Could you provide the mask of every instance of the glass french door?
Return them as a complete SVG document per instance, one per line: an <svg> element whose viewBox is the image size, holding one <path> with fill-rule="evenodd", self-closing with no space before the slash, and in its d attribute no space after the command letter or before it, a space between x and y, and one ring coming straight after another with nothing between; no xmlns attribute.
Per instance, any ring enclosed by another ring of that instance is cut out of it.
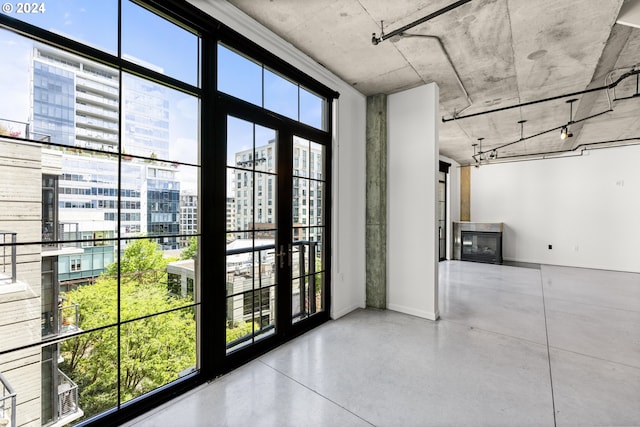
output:
<svg viewBox="0 0 640 427"><path fill-rule="evenodd" d="M309 137L297 136L289 126L283 126L278 120L241 117L228 113L226 121L226 273L226 354L230 355L248 350L262 342L280 338L293 333L315 315L324 312L326 305L324 290L326 279L325 255L326 247L325 202L327 187L325 167L327 155L326 148Z"/></svg>
<svg viewBox="0 0 640 427"><path fill-rule="evenodd" d="M324 310L324 306L325 248L326 229L324 219L324 201L327 194L326 189L325 158L326 159L325 147L313 141L294 135L292 145L292 174L291 179L292 201L291 205L292 215L291 278L292 318L295 323Z"/></svg>
<svg viewBox="0 0 640 427"><path fill-rule="evenodd" d="M279 182L277 133L275 129L228 115L226 123L227 129L227 183L226 224L226 337L227 352L232 352L276 333L279 277L276 249L278 241L278 208L277 187Z"/></svg>

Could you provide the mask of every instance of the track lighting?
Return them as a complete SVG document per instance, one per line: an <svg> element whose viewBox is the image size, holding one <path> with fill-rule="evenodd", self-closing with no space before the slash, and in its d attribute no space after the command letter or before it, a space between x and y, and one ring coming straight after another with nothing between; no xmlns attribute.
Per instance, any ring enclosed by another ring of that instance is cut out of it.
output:
<svg viewBox="0 0 640 427"><path fill-rule="evenodd" d="M572 134L569 130L569 125L573 124L574 123L573 118L573 114L572 110L573 103L578 100L576 99L572 99L565 101L570 104L570 116L569 120L567 124L561 128L561 132L560 137L563 141L571 137L573 137L573 132Z"/></svg>
<svg viewBox="0 0 640 427"><path fill-rule="evenodd" d="M562 127L560 135L560 137L562 140L567 139L568 136L567 129L566 127Z"/></svg>
<svg viewBox="0 0 640 427"><path fill-rule="evenodd" d="M563 126L561 130L560 138L563 140L565 140L571 137L573 137L573 133L569 131L567 126Z"/></svg>

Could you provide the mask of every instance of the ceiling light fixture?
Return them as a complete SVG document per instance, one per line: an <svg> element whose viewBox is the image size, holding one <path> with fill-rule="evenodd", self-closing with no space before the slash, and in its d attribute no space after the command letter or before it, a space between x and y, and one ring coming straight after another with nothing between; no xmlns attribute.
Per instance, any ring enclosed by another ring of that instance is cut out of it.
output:
<svg viewBox="0 0 640 427"><path fill-rule="evenodd" d="M520 139L497 146L490 151L494 152L497 159L498 151L515 144L519 144L524 142L527 140L536 138L558 130L562 130L567 125L561 125L529 135L524 138L522 127L521 128L521 134ZM587 121L592 119L609 113L614 110L608 110L602 111L589 116L587 116L571 122L573 124ZM476 151L478 144L471 144L474 148L474 154L472 157L474 162L478 163L478 157L486 153ZM501 159L520 157L516 155L506 155L503 152ZM573 136L567 129L568 137ZM548 153L556 153L554 151ZM640 140L640 137L636 139ZM528 156L533 154L527 154Z"/></svg>
<svg viewBox="0 0 640 427"><path fill-rule="evenodd" d="M560 139L565 140L571 137L573 137L573 133L569 131L569 126L574 123L573 118L573 107L572 109L573 103L578 100L574 98L575 99L570 99L566 101L570 106L570 116L569 120L566 125L561 128Z"/></svg>
<svg viewBox="0 0 640 427"><path fill-rule="evenodd" d="M482 142L484 139L485 138L481 137L479 139L478 137L479 147L479 159L480 161L484 160L483 154L484 155L482 148Z"/></svg>
<svg viewBox="0 0 640 427"><path fill-rule="evenodd" d="M475 163L475 166L477 169L480 165L481 156L480 159L476 156L478 156L478 144L476 143L472 144L472 145L474 152L473 156L471 157L474 159ZM480 141L484 138L478 138L479 142ZM481 150L480 148L480 152L481 154Z"/></svg>
<svg viewBox="0 0 640 427"><path fill-rule="evenodd" d="M522 141L526 138L524 138L523 129L524 123L528 122L526 121L528 120L521 120L516 123L520 124L520 141Z"/></svg>

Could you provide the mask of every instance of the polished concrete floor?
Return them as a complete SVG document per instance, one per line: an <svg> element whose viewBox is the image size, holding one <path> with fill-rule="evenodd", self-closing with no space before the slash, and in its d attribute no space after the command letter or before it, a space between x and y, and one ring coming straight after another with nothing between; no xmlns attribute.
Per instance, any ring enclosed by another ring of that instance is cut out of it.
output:
<svg viewBox="0 0 640 427"><path fill-rule="evenodd" d="M604 426L640 426L640 275L543 265L539 269L451 261L440 263L440 321L434 322L390 311L359 310L322 326L215 381L197 389L129 424L135 427L162 426Z"/></svg>

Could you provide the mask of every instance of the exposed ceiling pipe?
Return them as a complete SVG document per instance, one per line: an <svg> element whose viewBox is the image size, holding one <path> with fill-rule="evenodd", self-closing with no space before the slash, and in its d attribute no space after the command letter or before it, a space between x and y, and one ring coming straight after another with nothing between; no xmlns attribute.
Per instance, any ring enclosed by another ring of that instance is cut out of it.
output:
<svg viewBox="0 0 640 427"><path fill-rule="evenodd" d="M557 158L578 157L583 155L585 151L599 149L624 147L640 145L640 137L627 138L589 143L580 144L572 149L550 151L528 154L522 154L507 156L502 156L498 159L491 161L487 160L483 163L477 162L466 166L475 166L505 163L551 159ZM580 154L568 155L562 155L576 152L580 150ZM631 141L636 141L632 143L626 143Z"/></svg>
<svg viewBox="0 0 640 427"><path fill-rule="evenodd" d="M456 116L449 118L442 117L442 121L446 122L484 115L516 108L524 107L540 103L547 102L569 97L573 97L584 94L598 91L615 89L614 88L622 81L631 76L640 74L640 70L636 69L633 69L622 75L615 81L607 85L576 92L556 96L509 106L461 116Z"/></svg>
<svg viewBox="0 0 640 427"><path fill-rule="evenodd" d="M458 112L454 111L453 117L457 117L470 107L472 106L473 102L468 93L453 62L440 37L432 35L417 34L407 33L399 33L398 35L403 38L407 38L415 37L433 39L437 41L441 50L445 56L454 72L455 77L457 82L465 96L468 104L467 106Z"/></svg>
<svg viewBox="0 0 640 427"><path fill-rule="evenodd" d="M371 40L373 45L377 45L383 41L400 34L414 27L430 20L434 18L459 7L466 3L470 2L472 0L460 0L456 2L443 8L424 17L402 27L387 34L381 29L381 33L379 37L374 33L372 34L372 38Z"/></svg>

